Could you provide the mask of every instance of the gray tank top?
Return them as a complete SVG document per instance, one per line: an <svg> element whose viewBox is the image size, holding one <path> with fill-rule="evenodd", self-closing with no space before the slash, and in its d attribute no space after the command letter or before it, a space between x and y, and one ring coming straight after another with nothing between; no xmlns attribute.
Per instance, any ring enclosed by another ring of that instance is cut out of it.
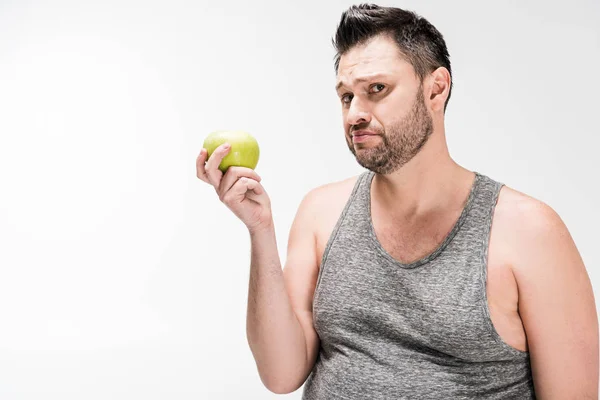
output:
<svg viewBox="0 0 600 400"><path fill-rule="evenodd" d="M505 343L494 328L490 316L486 297L487 254L492 216L502 184L476 172L475 179L466 204L459 218L441 245L428 256L409 264L400 263L386 251L376 237L371 220L370 193L374 173L366 171L360 175L325 248L313 301L313 319L321 344L317 360L303 388L302 400L373 399L535 399L529 355Z"/></svg>

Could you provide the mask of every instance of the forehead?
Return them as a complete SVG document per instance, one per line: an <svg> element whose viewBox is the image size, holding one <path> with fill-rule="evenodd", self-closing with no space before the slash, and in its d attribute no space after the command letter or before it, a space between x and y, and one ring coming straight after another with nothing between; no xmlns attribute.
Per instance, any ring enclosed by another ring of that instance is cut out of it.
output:
<svg viewBox="0 0 600 400"><path fill-rule="evenodd" d="M373 38L363 45L356 46L351 49L340 58L336 83L336 89L342 86L351 86L358 79L377 74L393 77L397 77L409 74L414 74L413 66L403 58L393 38L387 36L381 35Z"/></svg>

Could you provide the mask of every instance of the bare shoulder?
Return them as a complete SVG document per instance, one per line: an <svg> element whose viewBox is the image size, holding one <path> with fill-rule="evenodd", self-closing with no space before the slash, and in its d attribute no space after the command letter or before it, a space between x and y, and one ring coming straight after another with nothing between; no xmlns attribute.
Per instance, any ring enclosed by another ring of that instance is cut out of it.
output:
<svg viewBox="0 0 600 400"><path fill-rule="evenodd" d="M307 194L317 204L324 206L340 201L347 200L359 176L355 175L345 179L324 184L311 189Z"/></svg>
<svg viewBox="0 0 600 400"><path fill-rule="evenodd" d="M555 210L548 204L527 194L505 185L500 192L496 208L496 212L500 220L513 227L514 233L529 234L547 230L549 228L558 228L565 229L564 224L561 218Z"/></svg>
<svg viewBox="0 0 600 400"><path fill-rule="evenodd" d="M320 264L327 242L356 184L359 174L345 179L324 184L314 188L305 195L303 201L310 210L310 214L313 219L312 224L314 228L316 244L317 259Z"/></svg>
<svg viewBox="0 0 600 400"><path fill-rule="evenodd" d="M504 185L500 191L496 208L496 213L504 220L512 224L521 221L514 227L532 227L531 224L535 224L541 222L552 220L559 218L557 213L546 203L529 195L508 186Z"/></svg>
<svg viewBox="0 0 600 400"><path fill-rule="evenodd" d="M345 179L324 184L316 187L312 189L306 194L305 198L311 205L314 211L322 215L339 208L340 204L341 204L343 208L351 193L359 176L357 175Z"/></svg>
<svg viewBox="0 0 600 400"><path fill-rule="evenodd" d="M494 215L494 232L503 244L505 252L510 258L514 272L527 272L522 269L533 270L538 263L532 262L544 253L563 250L576 251L574 243L564 222L557 212L549 205L543 201L527 194L505 185L500 192Z"/></svg>

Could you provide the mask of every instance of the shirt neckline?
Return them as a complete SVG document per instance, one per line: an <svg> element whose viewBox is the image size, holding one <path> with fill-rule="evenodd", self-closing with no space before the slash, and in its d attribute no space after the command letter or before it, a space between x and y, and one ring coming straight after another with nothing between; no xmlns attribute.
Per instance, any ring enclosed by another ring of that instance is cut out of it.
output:
<svg viewBox="0 0 600 400"><path fill-rule="evenodd" d="M473 205L477 190L482 177L480 173L474 171L475 175L466 203L459 217L450 231L440 245L429 254L419 259L409 263L403 263L395 258L385 250L376 235L372 219L371 206L371 186L375 173L371 171L367 171L366 182L367 188L366 193L368 228L368 235L380 254L392 264L401 268L410 269L418 267L429 262L437 257L443 251L456 235L465 221L468 214Z"/></svg>

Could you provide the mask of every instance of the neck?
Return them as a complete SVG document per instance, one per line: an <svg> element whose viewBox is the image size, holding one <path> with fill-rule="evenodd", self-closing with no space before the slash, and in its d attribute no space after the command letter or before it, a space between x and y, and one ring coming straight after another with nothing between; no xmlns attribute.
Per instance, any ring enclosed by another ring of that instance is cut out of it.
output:
<svg viewBox="0 0 600 400"><path fill-rule="evenodd" d="M380 207L386 210L392 217L407 220L412 220L434 212L451 208L462 207L470 190L474 178L474 174L456 163L449 155L443 131L434 133L416 156L398 170L388 175L377 174L373 179L372 190L373 196Z"/></svg>

